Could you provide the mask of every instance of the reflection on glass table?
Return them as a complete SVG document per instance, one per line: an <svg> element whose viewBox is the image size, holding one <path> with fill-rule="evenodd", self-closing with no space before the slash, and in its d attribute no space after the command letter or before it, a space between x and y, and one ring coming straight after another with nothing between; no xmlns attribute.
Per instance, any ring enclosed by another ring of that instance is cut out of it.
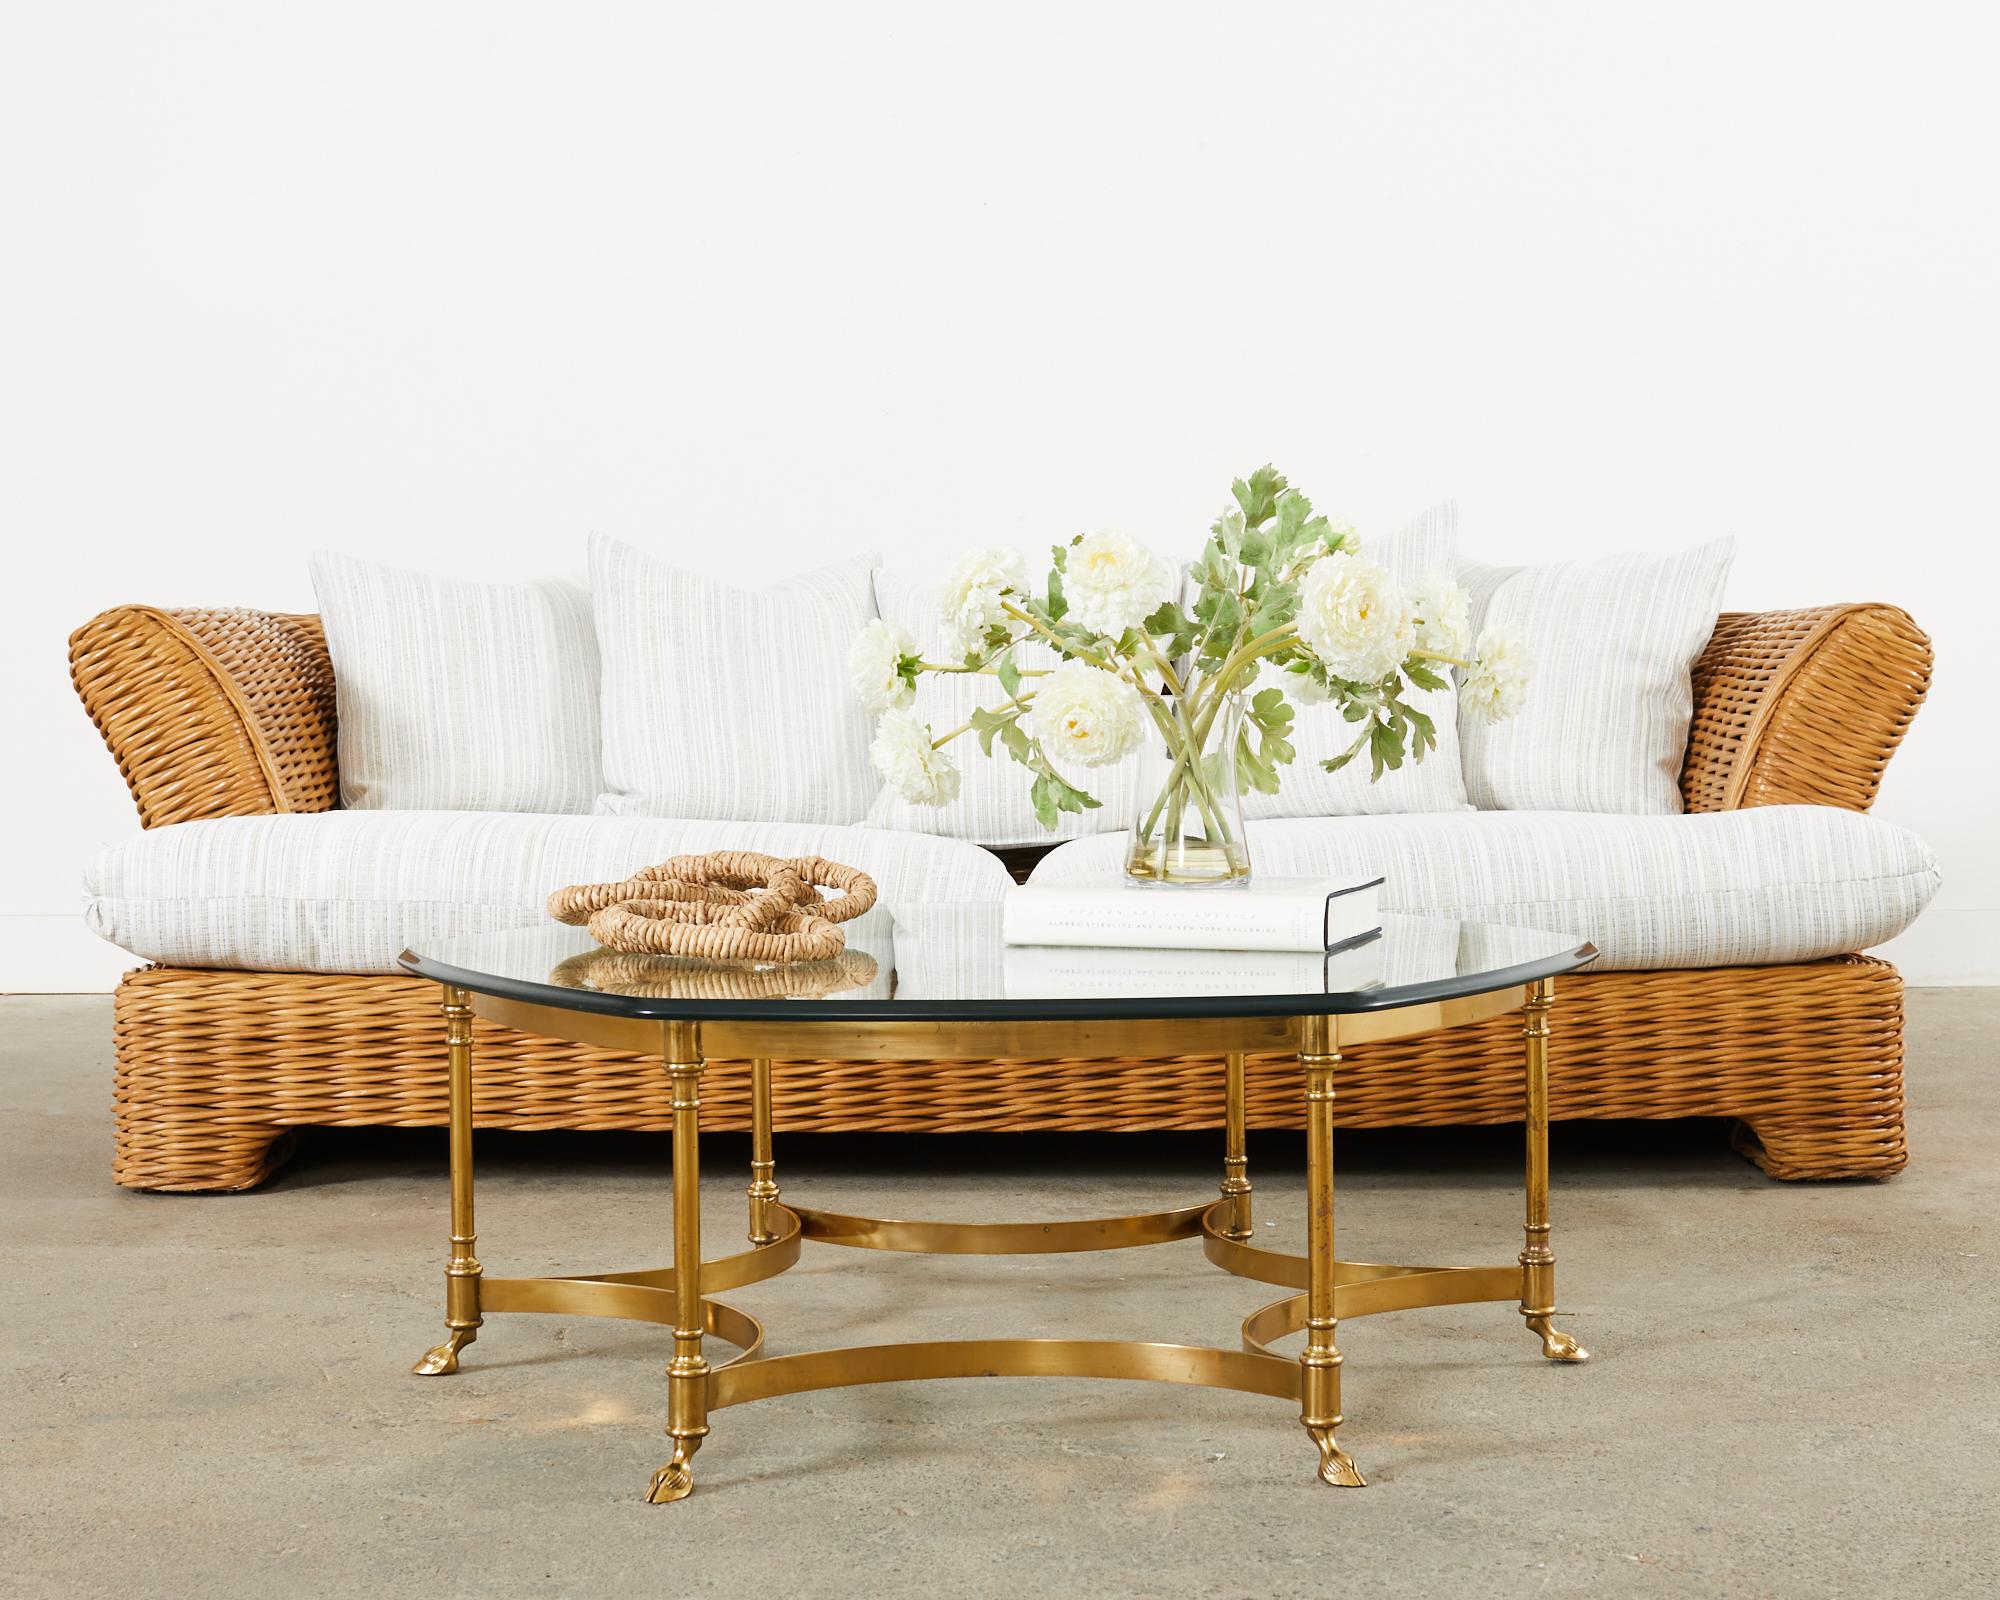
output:
<svg viewBox="0 0 2000 1600"><path fill-rule="evenodd" d="M1173 1015L1268 1015L1384 1009L1494 990L1572 970L1591 959L1591 947L1573 936L1445 918L1387 915L1379 936L1325 953L1139 949L1006 945L996 904L877 907L847 926L848 947L837 960L774 965L604 951L584 930L547 926L427 942L406 964L419 975L501 996L631 1016L842 1015L881 1019Z"/></svg>

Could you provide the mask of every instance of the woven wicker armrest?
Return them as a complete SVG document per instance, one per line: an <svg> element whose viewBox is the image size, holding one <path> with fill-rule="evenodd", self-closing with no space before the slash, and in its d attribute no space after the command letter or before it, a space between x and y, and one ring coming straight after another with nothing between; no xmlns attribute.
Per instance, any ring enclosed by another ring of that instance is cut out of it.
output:
<svg viewBox="0 0 2000 1600"><path fill-rule="evenodd" d="M1687 811L1695 812L1803 802L1866 811L1929 685L1933 658L1929 639L1903 610L1882 604L1855 604L1801 610L1724 614L1693 671L1694 715L1680 784Z"/></svg>
<svg viewBox="0 0 2000 1600"><path fill-rule="evenodd" d="M319 618L238 610L169 610L125 605L102 613L74 632L69 641L72 682L127 780L145 827L230 815L326 811L338 804L333 677Z"/></svg>

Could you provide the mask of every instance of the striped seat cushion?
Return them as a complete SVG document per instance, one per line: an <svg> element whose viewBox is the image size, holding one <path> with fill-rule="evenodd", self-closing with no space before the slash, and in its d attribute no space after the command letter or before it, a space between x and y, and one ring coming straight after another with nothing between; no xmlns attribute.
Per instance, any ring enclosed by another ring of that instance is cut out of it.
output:
<svg viewBox="0 0 2000 1600"><path fill-rule="evenodd" d="M336 811L318 814L221 818L154 829L101 851L86 873L87 922L99 935L142 958L171 965L277 971L388 973L404 946L451 935L545 923L544 903L550 891L573 883L609 881L676 854L738 847L781 855L817 855L861 868L876 878L886 901L997 901L1011 880L992 853L960 841L847 826L546 815Z"/></svg>
<svg viewBox="0 0 2000 1600"><path fill-rule="evenodd" d="M1873 947L1910 925L1940 882L1935 856L1915 834L1867 815L1829 807L1779 806L1675 816L1625 816L1593 813L1509 812L1270 820L1249 826L1253 871L1273 875L1382 875L1384 910L1442 914L1580 935L1600 947L1600 968L1682 968L1811 960ZM1040 864L1031 881L1056 884L1119 871L1126 840L1119 834L1065 844Z"/></svg>

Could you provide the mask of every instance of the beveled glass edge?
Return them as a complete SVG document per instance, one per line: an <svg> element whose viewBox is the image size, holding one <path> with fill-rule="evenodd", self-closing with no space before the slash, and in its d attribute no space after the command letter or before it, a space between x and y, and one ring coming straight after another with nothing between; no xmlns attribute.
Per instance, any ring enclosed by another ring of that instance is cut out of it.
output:
<svg viewBox="0 0 2000 1600"><path fill-rule="evenodd" d="M456 967L404 950L397 964L412 976L503 999L643 1021L755 1020L885 1022L1073 1021L1343 1015L1395 1009L1482 994L1577 971L1597 958L1597 947L1585 940L1569 951L1522 964L1396 987L1340 992L1192 997L919 999L897 1000L776 999L766 1000L678 999L621 995L502 977Z"/></svg>

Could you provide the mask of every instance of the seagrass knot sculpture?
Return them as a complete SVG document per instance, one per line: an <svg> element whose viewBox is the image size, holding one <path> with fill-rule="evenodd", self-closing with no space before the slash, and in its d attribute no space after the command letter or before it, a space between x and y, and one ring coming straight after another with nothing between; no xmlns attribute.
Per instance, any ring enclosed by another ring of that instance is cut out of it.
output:
<svg viewBox="0 0 2000 1600"><path fill-rule="evenodd" d="M605 948L627 954L686 956L719 961L809 962L834 960L845 949L845 936L838 925L866 912L877 900L877 884L861 870L815 857L781 858L750 851L722 851L675 857L616 882L572 886L554 892L547 903L550 916L568 925L584 925ZM821 893L827 888L842 891L833 899Z"/></svg>

